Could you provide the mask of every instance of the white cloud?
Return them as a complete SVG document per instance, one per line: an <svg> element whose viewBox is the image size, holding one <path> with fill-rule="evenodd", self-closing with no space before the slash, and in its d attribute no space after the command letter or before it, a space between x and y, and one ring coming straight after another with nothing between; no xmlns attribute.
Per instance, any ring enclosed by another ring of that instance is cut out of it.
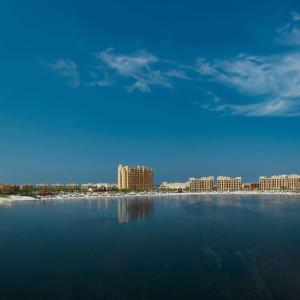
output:
<svg viewBox="0 0 300 300"><path fill-rule="evenodd" d="M134 54L130 55L119 54L115 54L113 49L110 48L98 54L98 58L112 69L116 70L122 75L131 77L148 70L150 70L150 66L157 62L158 62L158 58L151 54L144 51L139 51Z"/></svg>
<svg viewBox="0 0 300 300"><path fill-rule="evenodd" d="M212 75L216 74L215 66L214 65L209 63L206 59L201 57L202 58L198 58L196 64L196 71L202 75Z"/></svg>
<svg viewBox="0 0 300 300"><path fill-rule="evenodd" d="M202 60L198 64L198 71L203 75L220 83L231 87L235 89L240 93L250 97L253 96L261 100L255 103L235 104L222 104L212 108L213 110L224 111L228 111L234 114L253 116L294 116L299 115L300 111L300 52L288 53L279 55L263 56L251 56L242 54L232 59L215 61L212 63ZM202 68L201 63L204 63L206 69L215 70L212 72L201 72Z"/></svg>
<svg viewBox="0 0 300 300"><path fill-rule="evenodd" d="M92 87L110 87L114 86L114 82L111 80L107 79L103 79L101 80L97 80L87 83L87 86Z"/></svg>
<svg viewBox="0 0 300 300"><path fill-rule="evenodd" d="M284 26L277 29L277 33L279 34L279 38L278 40L283 43L291 45L300 45L300 28L291 23L289 23L285 25Z"/></svg>
<svg viewBox="0 0 300 300"><path fill-rule="evenodd" d="M141 80L137 80L132 86L127 87L127 90L130 92L134 92L132 91L138 90L142 92L146 92L149 93L151 92L150 88L147 82L145 82L142 78Z"/></svg>
<svg viewBox="0 0 300 300"><path fill-rule="evenodd" d="M294 21L300 21L300 13L296 12L291 12L291 16Z"/></svg>
<svg viewBox="0 0 300 300"><path fill-rule="evenodd" d="M174 78L183 79L185 80L190 79L187 75L185 71L182 70L172 69L169 71L165 72L165 75L168 77Z"/></svg>
<svg viewBox="0 0 300 300"><path fill-rule="evenodd" d="M300 45L300 14L297 12L292 12L290 22L289 22L282 26L276 29L278 36L278 41L289 45Z"/></svg>
<svg viewBox="0 0 300 300"><path fill-rule="evenodd" d="M97 74L93 71L91 71L90 74L89 74L92 79L92 81L86 84L86 86L91 87L110 87L114 86L115 82L110 78L109 77L107 73L104 73L102 79L98 79L98 78Z"/></svg>
<svg viewBox="0 0 300 300"><path fill-rule="evenodd" d="M215 107L206 106L205 108L210 110L217 111L222 111L231 113L233 115L240 115L260 117L273 116L289 117L296 116L300 116L300 105L299 101L291 101L284 99L273 99L275 100L265 101L260 103L246 104L242 105L226 104L219 105Z"/></svg>
<svg viewBox="0 0 300 300"><path fill-rule="evenodd" d="M168 75L162 72L160 69L164 63L156 56L152 54L145 51L139 51L133 54L116 54L112 48L110 48L98 54L97 57L104 66L116 72L120 76L130 78L135 82L130 86L126 88L130 92L137 90L144 92L151 92L152 86L161 86L167 88L172 88L172 83Z"/></svg>
<svg viewBox="0 0 300 300"><path fill-rule="evenodd" d="M76 63L70 59L66 58L68 59L59 59L55 61L55 62L51 64L43 62L43 66L44 65L67 79L67 84L71 87L78 87L80 84L80 76L77 67Z"/></svg>

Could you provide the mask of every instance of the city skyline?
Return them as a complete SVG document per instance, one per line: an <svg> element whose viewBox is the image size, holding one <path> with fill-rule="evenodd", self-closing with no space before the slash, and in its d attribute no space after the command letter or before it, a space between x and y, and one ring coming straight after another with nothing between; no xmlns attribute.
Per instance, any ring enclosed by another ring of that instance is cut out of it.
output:
<svg viewBox="0 0 300 300"><path fill-rule="evenodd" d="M144 164L155 168L155 184L167 180L175 183L190 177L213 176L242 176L246 182L256 181L261 175L284 174L298 174L300 169L300 90L300 3L294 0L278 1L234 1L227 3L220 1L152 1L148 3L131 0L93 1L50 1L46 6L35 0L23 2L13 0L0 4L1 43L0 48L1 69L0 74L0 132L1 136L0 183L83 182L117 182L115 168L122 160L130 165Z"/></svg>
<svg viewBox="0 0 300 300"><path fill-rule="evenodd" d="M192 177L190 176L178 182L171 181L165 178L159 181L155 181L155 177L156 173L154 168L140 164L138 165L132 165L118 164L117 171L116 180L109 183L97 180L93 182L57 182L24 182L20 183L14 182L0 182L0 186L5 185L34 186L38 188L47 188L56 189L67 188L76 190L77 189L83 188L88 190L91 186L96 186L98 189L116 187L120 190L132 190L130 189L150 190L155 186L166 187L186 185L192 190L194 189L205 190L211 190L216 187L221 190L241 189L243 184L258 184L268 188L273 186L277 188L294 186L300 187L300 175L295 173L291 174L269 175L260 175L254 180L244 180L244 176L229 176L221 175L215 176L209 175Z"/></svg>

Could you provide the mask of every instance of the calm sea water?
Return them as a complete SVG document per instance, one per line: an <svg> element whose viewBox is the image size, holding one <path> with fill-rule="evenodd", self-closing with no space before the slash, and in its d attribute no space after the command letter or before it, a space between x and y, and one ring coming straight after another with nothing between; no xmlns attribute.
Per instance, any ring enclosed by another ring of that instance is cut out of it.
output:
<svg viewBox="0 0 300 300"><path fill-rule="evenodd" d="M0 300L23 299L54 299L131 299L260 299L300 299L300 197L275 196L196 196L145 197L120 199L66 200L15 203L10 206L0 206Z"/></svg>

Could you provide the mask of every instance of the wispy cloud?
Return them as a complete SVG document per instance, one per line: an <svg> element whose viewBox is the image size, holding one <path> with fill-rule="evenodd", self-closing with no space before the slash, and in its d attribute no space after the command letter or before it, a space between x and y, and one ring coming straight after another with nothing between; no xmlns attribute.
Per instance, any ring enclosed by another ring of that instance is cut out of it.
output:
<svg viewBox="0 0 300 300"><path fill-rule="evenodd" d="M71 87L75 88L80 86L80 76L77 67L76 63L70 59L66 58L67 59L59 59L54 62L55 63L50 63L42 62L43 65L49 68L67 79L67 84Z"/></svg>
<svg viewBox="0 0 300 300"><path fill-rule="evenodd" d="M223 103L214 103L211 105L203 105L204 108L216 111L229 113L235 115L255 116L259 117L266 116L283 116L287 117L300 115L300 52L298 47L300 44L300 14L293 11L290 15L290 22L277 29L278 37L279 42L292 46L293 50L281 54L264 56L241 54L235 57L229 59L208 61L204 58L198 58L196 66L197 72L204 78L232 88L237 91L235 98L239 97L235 104L232 100ZM213 96L214 101L216 96Z"/></svg>
<svg viewBox="0 0 300 300"><path fill-rule="evenodd" d="M101 79L98 78L97 74L93 71L91 71L90 74L89 74L92 80L85 85L88 87L110 87L114 86L115 82L109 77L107 73L104 73Z"/></svg>
<svg viewBox="0 0 300 300"><path fill-rule="evenodd" d="M230 58L209 60L204 57L199 57L195 63L185 64L166 58L161 58L154 54L144 50L140 50L133 53L125 54L116 52L112 47L96 54L97 61L88 75L89 80L84 86L91 87L114 87L120 85L129 92L138 92L151 93L154 87L161 87L169 89L174 88L179 81L190 81L194 84L201 84L203 88L208 88L207 95L213 100L208 104L202 105L203 108L233 115L255 116L259 117L268 116L283 116L287 117L300 115L300 13L291 11L289 22L276 30L281 43L288 45L288 49L278 54L262 55L251 55L242 53ZM46 66L66 78L68 83L72 88L81 85L76 63L69 59L60 59L51 64L45 62ZM227 95L221 94L225 87L226 92L230 91ZM278 45L278 40L274 41Z"/></svg>
<svg viewBox="0 0 300 300"><path fill-rule="evenodd" d="M238 91L239 95L252 96L260 101L253 103L247 103L239 101L239 104L221 104L211 107L212 110L230 112L235 115L260 116L298 116L300 113L300 52L288 53L279 55L261 56L253 56L242 54L234 58L226 60L217 60L211 63L203 59L198 62L197 70L201 75L217 82L231 87Z"/></svg>
<svg viewBox="0 0 300 300"><path fill-rule="evenodd" d="M182 79L186 80L188 79L192 79L187 75L186 71L185 71L178 69L172 69L170 70L165 72L165 75L168 77Z"/></svg>
<svg viewBox="0 0 300 300"><path fill-rule="evenodd" d="M278 41L289 45L300 45L300 13L294 12L292 12L290 17L290 21L282 26L277 28L276 30L278 35Z"/></svg>
<svg viewBox="0 0 300 300"><path fill-rule="evenodd" d="M159 86L167 88L172 88L173 86L172 78L187 79L187 77L183 70L180 70L180 68L174 69L174 66L168 62L160 59L155 55L143 50L138 51L132 54L117 54L112 47L106 50L97 54L98 60L107 68L116 73L116 75L133 80L133 83L125 88L130 92L137 90L143 92L151 92L152 86Z"/></svg>
<svg viewBox="0 0 300 300"><path fill-rule="evenodd" d="M210 106L206 106L205 108L214 111L223 112L227 112L233 115L240 115L256 117L276 116L281 117L294 117L300 115L300 108L299 101L292 101L284 99L273 99L275 100L265 101L260 103L246 104L242 105L226 104L222 104L214 107Z"/></svg>
<svg viewBox="0 0 300 300"><path fill-rule="evenodd" d="M291 16L294 21L300 21L300 13L296 12L291 12Z"/></svg>

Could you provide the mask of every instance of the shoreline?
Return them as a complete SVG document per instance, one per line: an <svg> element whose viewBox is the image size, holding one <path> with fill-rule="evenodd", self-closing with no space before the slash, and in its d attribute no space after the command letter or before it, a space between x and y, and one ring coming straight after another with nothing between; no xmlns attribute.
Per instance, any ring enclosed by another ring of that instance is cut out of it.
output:
<svg viewBox="0 0 300 300"><path fill-rule="evenodd" d="M27 201L64 200L87 199L115 198L144 197L155 197L178 196L188 196L192 195L199 196L205 196L209 195L214 196L220 196L224 195L231 196L229 195L249 196L253 195L266 196L299 196L300 198L300 193L295 192L273 191L237 191L225 192L212 191L210 192L185 192L181 193L171 192L161 192L131 193L112 193L98 194L94 193L88 194L76 194L72 193L68 194L37 198L24 196L12 195L5 198L0 196L0 203L3 203L19 201Z"/></svg>

